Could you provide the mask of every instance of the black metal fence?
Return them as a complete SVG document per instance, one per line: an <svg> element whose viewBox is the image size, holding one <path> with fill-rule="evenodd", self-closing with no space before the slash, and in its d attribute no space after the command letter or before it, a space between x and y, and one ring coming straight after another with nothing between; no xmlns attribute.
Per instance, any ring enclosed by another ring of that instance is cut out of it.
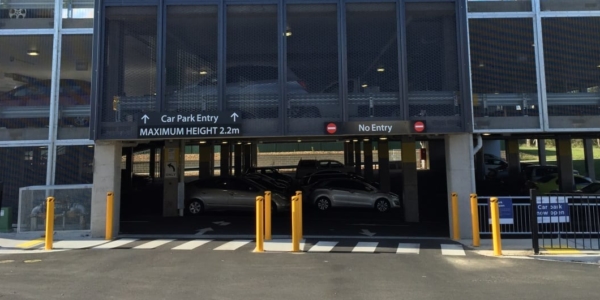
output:
<svg viewBox="0 0 600 300"><path fill-rule="evenodd" d="M515 196L499 197L500 209L500 230L503 238L531 238L534 250L537 255L541 249L566 249L589 250L600 250L600 195L572 194L559 194L537 195L532 192L531 197ZM479 230L481 235L491 237L489 198L480 196L478 200Z"/></svg>

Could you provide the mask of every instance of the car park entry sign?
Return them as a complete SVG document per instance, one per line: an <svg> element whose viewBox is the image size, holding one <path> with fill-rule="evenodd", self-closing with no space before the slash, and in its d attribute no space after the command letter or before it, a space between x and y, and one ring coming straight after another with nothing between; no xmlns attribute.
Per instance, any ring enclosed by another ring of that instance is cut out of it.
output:
<svg viewBox="0 0 600 300"><path fill-rule="evenodd" d="M232 136L237 136L242 135L241 117L236 111L227 111L225 112L207 112L178 114L172 113L161 113L159 112L147 113L139 117L138 122L138 138L172 138L203 137Z"/></svg>
<svg viewBox="0 0 600 300"><path fill-rule="evenodd" d="M513 207L512 198L498 198L499 214L499 220L500 224L514 224L513 209ZM491 215L491 211L490 210L491 206L488 198L488 213L490 217ZM491 217L488 220L490 225L492 222Z"/></svg>
<svg viewBox="0 0 600 300"><path fill-rule="evenodd" d="M566 197L558 196L546 196L540 197L536 197L537 211L537 218L538 224L545 223L566 223L570 222L570 218L568 200Z"/></svg>

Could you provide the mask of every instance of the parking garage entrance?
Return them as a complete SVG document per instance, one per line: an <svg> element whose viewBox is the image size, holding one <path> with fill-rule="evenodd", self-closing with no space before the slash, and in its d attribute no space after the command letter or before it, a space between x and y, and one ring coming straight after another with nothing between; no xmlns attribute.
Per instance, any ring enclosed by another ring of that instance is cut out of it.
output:
<svg viewBox="0 0 600 300"><path fill-rule="evenodd" d="M426 236L445 237L449 236L444 149L444 140L386 139L355 138L334 140L257 141L243 140L195 140L183 142L155 141L122 148L121 215L120 234L251 235L255 234L255 197L267 190L272 192L273 236L288 236L291 232L290 197L298 191L303 193L303 214L304 236Z"/></svg>

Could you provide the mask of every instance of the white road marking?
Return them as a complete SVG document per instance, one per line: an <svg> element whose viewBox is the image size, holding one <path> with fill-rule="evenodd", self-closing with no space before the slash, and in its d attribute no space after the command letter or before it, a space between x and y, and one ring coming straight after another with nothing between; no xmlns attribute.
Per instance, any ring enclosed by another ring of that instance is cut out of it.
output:
<svg viewBox="0 0 600 300"><path fill-rule="evenodd" d="M80 249L89 248L105 244L110 241L104 240L61 240L63 241L58 241L53 243L53 248L56 249Z"/></svg>
<svg viewBox="0 0 600 300"><path fill-rule="evenodd" d="M416 243L399 243L398 246L396 253L399 254L419 254L420 252L420 244Z"/></svg>
<svg viewBox="0 0 600 300"><path fill-rule="evenodd" d="M291 239L273 239L275 240L265 241L263 247L265 251L282 252L288 252L292 251L292 243ZM299 244L300 251L304 251L305 247L305 240L301 240Z"/></svg>
<svg viewBox="0 0 600 300"><path fill-rule="evenodd" d="M326 241L319 241L319 242L308 250L308 252L329 252L336 246L338 242Z"/></svg>
<svg viewBox="0 0 600 300"><path fill-rule="evenodd" d="M352 252L371 253L375 252L376 248L377 248L378 242L358 242L356 246L353 248Z"/></svg>
<svg viewBox="0 0 600 300"><path fill-rule="evenodd" d="M203 245L212 241L213 240L192 240L171 249L174 250L192 250Z"/></svg>
<svg viewBox="0 0 600 300"><path fill-rule="evenodd" d="M462 245L454 244L441 244L441 247L442 255L455 256L465 256L466 254L464 250Z"/></svg>
<svg viewBox="0 0 600 300"><path fill-rule="evenodd" d="M136 239L118 239L120 240L116 240L93 248L94 249L112 249L117 248L130 243L131 243L138 240Z"/></svg>
<svg viewBox="0 0 600 300"><path fill-rule="evenodd" d="M251 240L235 240L224 244L214 249L215 250L223 250L228 251L235 250L251 242Z"/></svg>
<svg viewBox="0 0 600 300"><path fill-rule="evenodd" d="M157 239L159 240L154 240L135 247L132 249L140 249L144 250L149 249L153 249L165 244L173 241L175 239Z"/></svg>

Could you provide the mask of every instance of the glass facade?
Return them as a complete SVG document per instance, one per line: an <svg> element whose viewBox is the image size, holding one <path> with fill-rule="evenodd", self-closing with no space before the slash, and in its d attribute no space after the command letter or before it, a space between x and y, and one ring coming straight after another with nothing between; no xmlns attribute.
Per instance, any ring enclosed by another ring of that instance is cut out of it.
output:
<svg viewBox="0 0 600 300"><path fill-rule="evenodd" d="M30 1L0 1L0 69L2 73L0 80L0 191L3 207L11 207L15 224L19 202L19 189L26 186L54 184L75 184L92 183L91 166L93 154L93 141L89 140L89 132L92 62L93 0L34 0ZM63 6L62 18L56 19L55 8ZM57 170L50 174L47 170Z"/></svg>

